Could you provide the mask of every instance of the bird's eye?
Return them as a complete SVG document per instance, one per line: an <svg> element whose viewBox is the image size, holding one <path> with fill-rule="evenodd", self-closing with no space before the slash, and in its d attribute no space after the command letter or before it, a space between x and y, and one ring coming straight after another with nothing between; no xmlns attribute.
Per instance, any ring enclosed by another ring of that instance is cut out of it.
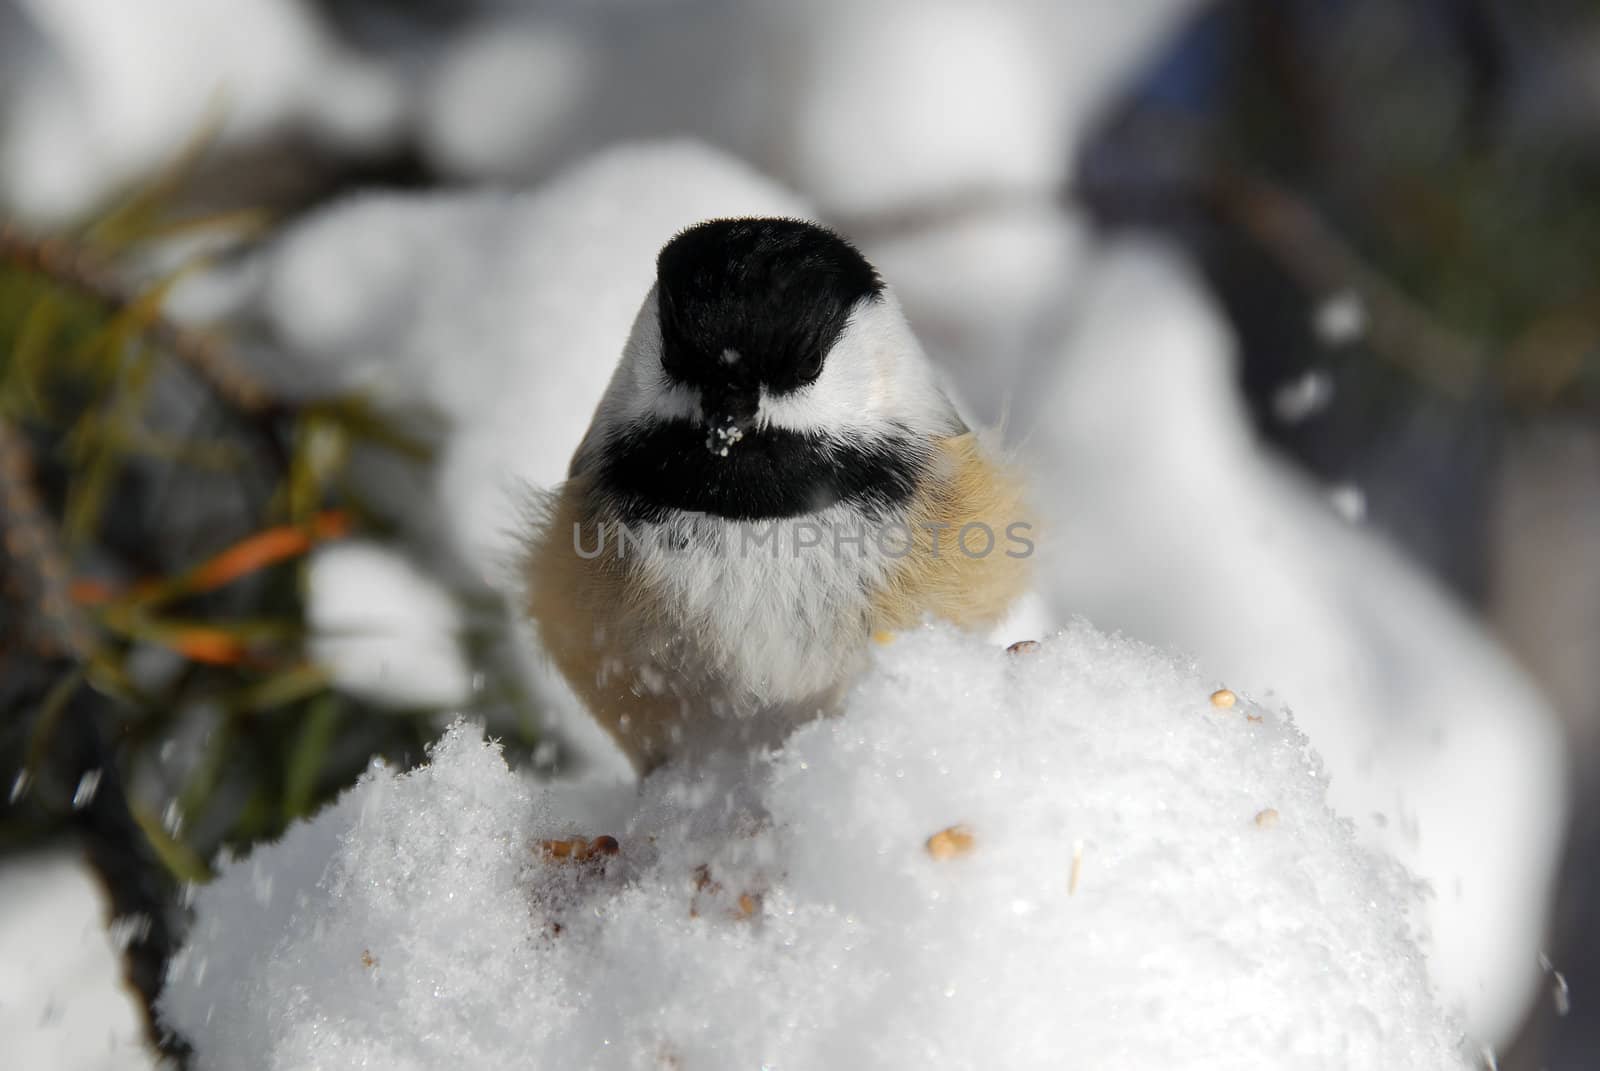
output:
<svg viewBox="0 0 1600 1071"><path fill-rule="evenodd" d="M797 385L804 385L813 382L820 374L824 360L824 354L819 350L814 350L800 358L795 367Z"/></svg>

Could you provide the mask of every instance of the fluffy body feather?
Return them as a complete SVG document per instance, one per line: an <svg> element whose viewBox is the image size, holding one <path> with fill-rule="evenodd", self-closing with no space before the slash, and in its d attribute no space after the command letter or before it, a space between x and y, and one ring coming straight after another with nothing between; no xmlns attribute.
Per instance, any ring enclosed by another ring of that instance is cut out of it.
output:
<svg viewBox="0 0 1600 1071"><path fill-rule="evenodd" d="M1020 481L964 425L940 389L893 296L853 249L825 230L789 221L731 221L693 229L663 249L658 275L565 484L544 498L528 563L529 613L557 667L641 770L730 741L774 742L795 723L829 711L863 665L873 635L908 628L929 615L977 629L995 624L1025 586L1029 532Z"/></svg>

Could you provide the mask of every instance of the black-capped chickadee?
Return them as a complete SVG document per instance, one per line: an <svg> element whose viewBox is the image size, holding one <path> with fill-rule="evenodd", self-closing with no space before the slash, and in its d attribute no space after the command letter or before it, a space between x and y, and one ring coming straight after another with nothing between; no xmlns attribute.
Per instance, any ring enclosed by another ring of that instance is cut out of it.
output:
<svg viewBox="0 0 1600 1071"><path fill-rule="evenodd" d="M939 385L889 288L849 242L816 224L786 219L731 219L701 223L674 237L659 253L656 282L642 304L620 362L562 485L543 499L527 561L528 611L555 665L641 771L719 740L768 738L831 709L866 659L870 643L932 617L975 629L994 625L1026 586L1029 521L1020 480L969 430Z"/></svg>

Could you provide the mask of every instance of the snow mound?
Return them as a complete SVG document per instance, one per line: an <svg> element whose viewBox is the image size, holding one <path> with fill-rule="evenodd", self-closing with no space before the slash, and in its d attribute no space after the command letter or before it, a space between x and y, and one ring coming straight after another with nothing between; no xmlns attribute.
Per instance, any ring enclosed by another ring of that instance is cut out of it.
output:
<svg viewBox="0 0 1600 1071"><path fill-rule="evenodd" d="M147 1040L143 1012L124 978L119 946L108 926L111 904L95 873L78 857L67 850L11 857L0 863L0 1038L4 1038L9 1068L70 1068L79 1071L130 1071L158 1066Z"/></svg>
<svg viewBox="0 0 1600 1071"><path fill-rule="evenodd" d="M1363 851L1325 805L1321 767L1286 717L1244 700L1222 707L1208 698L1216 684L1142 646L1077 625L1028 654L1010 655L949 631L921 630L886 648L839 718L803 726L776 755L706 757L696 768L666 767L635 792L538 788L511 770L475 728L454 726L432 751L430 764L405 774L377 767L337 804L223 873L196 897L197 921L160 1004L165 1021L194 1042L201 1066L276 1068L544 1066L615 1067L1463 1067L1457 1031L1432 1001L1407 922L1417 891L1395 866ZM534 850L538 839L616 834L621 852L582 863L552 861Z"/></svg>
<svg viewBox="0 0 1600 1071"><path fill-rule="evenodd" d="M308 618L312 659L328 668L337 687L380 703L401 708L458 706L469 700L472 678L461 649L462 613L448 591L394 551L371 542L354 542L317 549L307 566Z"/></svg>
<svg viewBox="0 0 1600 1071"><path fill-rule="evenodd" d="M1504 652L1449 597L1373 533L1342 519L1322 492L1275 460L1254 441L1234 377L1232 332L1186 264L1161 244L1131 240L1106 247L1086 273L1057 362L1018 403L1032 406L1030 449L1054 485L1040 575L1053 608L1194 656L1207 670L1292 710L1332 774L1330 803L1357 824L1364 842L1381 847L1429 884L1430 968L1447 1004L1463 1012L1472 1035L1489 1044L1509 1040L1542 974L1538 962L1565 826L1567 771L1561 728L1551 709Z"/></svg>
<svg viewBox="0 0 1600 1071"><path fill-rule="evenodd" d="M423 87L418 119L420 142L432 162L449 174L505 181L541 177L574 155L617 140L682 131L733 151L787 181L834 218L856 219L944 207L968 200L1054 194L1069 174L1076 143L1119 85L1198 6L1194 0L1080 0L1068 5L1012 0L817 0L802 5L775 0L683 0L666 4L634 1L615 5L511 5L447 42Z"/></svg>
<svg viewBox="0 0 1600 1071"><path fill-rule="evenodd" d="M0 85L0 201L25 217L56 223L78 218L122 185L150 175L220 120L217 134L223 143L247 142L291 127L349 148L377 149L399 134L408 108L394 74L345 51L305 0L149 0L133 5L110 0L21 0L8 35L17 37L8 84Z"/></svg>
<svg viewBox="0 0 1600 1071"><path fill-rule="evenodd" d="M787 28L799 43L799 73L788 108L793 131L783 171L830 210L856 217L956 198L1050 189L1064 178L1068 152L1059 134L1058 97L1051 73L1057 61L1022 8L1001 5L895 0L891 2L813 4Z"/></svg>

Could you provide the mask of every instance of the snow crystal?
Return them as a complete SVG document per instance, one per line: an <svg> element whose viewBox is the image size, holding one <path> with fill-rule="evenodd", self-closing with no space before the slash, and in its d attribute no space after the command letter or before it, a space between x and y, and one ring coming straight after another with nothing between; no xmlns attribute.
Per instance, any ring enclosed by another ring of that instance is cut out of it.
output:
<svg viewBox="0 0 1600 1071"><path fill-rule="evenodd" d="M74 810L81 810L89 806L96 797L102 777L103 771L97 768L86 771L82 774L75 788L71 803Z"/></svg>
<svg viewBox="0 0 1600 1071"><path fill-rule="evenodd" d="M1247 701L1221 712L1208 699L1216 684L1143 647L1078 626L1017 656L949 632L923 629L886 648L839 718L803 726L776 755L703 757L694 767L666 767L635 792L534 788L471 728L455 726L412 773L373 772L332 808L223 872L196 900L197 922L160 1003L164 1020L194 1042L201 1065L263 1068L549 1066L1463 1068L1457 1031L1430 1000L1420 955L1406 934L1417 891L1393 866L1365 853L1324 803L1321 767L1287 717ZM543 840L583 844L615 834L620 853L561 863L535 847Z"/></svg>
<svg viewBox="0 0 1600 1071"><path fill-rule="evenodd" d="M1327 499L1337 515L1348 523L1359 523L1366 518L1367 504L1365 493L1359 486L1347 483L1331 486L1327 492Z"/></svg>
<svg viewBox="0 0 1600 1071"><path fill-rule="evenodd" d="M460 649L461 613L449 592L392 550L369 542L350 542L319 548L309 561L307 618L310 629L309 648L313 660L329 669L337 687L381 703L403 707L453 707L465 702L471 693L471 675Z"/></svg>
<svg viewBox="0 0 1600 1071"><path fill-rule="evenodd" d="M1335 390L1332 378L1327 372L1314 369L1284 384L1275 391L1272 398L1273 415L1281 422L1287 424L1296 424L1306 420L1324 410L1333 399Z"/></svg>
<svg viewBox="0 0 1600 1071"><path fill-rule="evenodd" d="M1368 315L1365 303L1357 293L1345 291L1337 293L1325 299L1316 306L1313 319L1313 327L1318 338L1329 348L1350 345L1362 339L1367 331Z"/></svg>
<svg viewBox="0 0 1600 1071"><path fill-rule="evenodd" d="M1556 969L1546 954L1541 953L1539 957L1539 965L1550 977L1550 990L1554 1009L1558 1017L1564 1017L1570 1013L1571 1007L1570 988L1563 973Z"/></svg>

